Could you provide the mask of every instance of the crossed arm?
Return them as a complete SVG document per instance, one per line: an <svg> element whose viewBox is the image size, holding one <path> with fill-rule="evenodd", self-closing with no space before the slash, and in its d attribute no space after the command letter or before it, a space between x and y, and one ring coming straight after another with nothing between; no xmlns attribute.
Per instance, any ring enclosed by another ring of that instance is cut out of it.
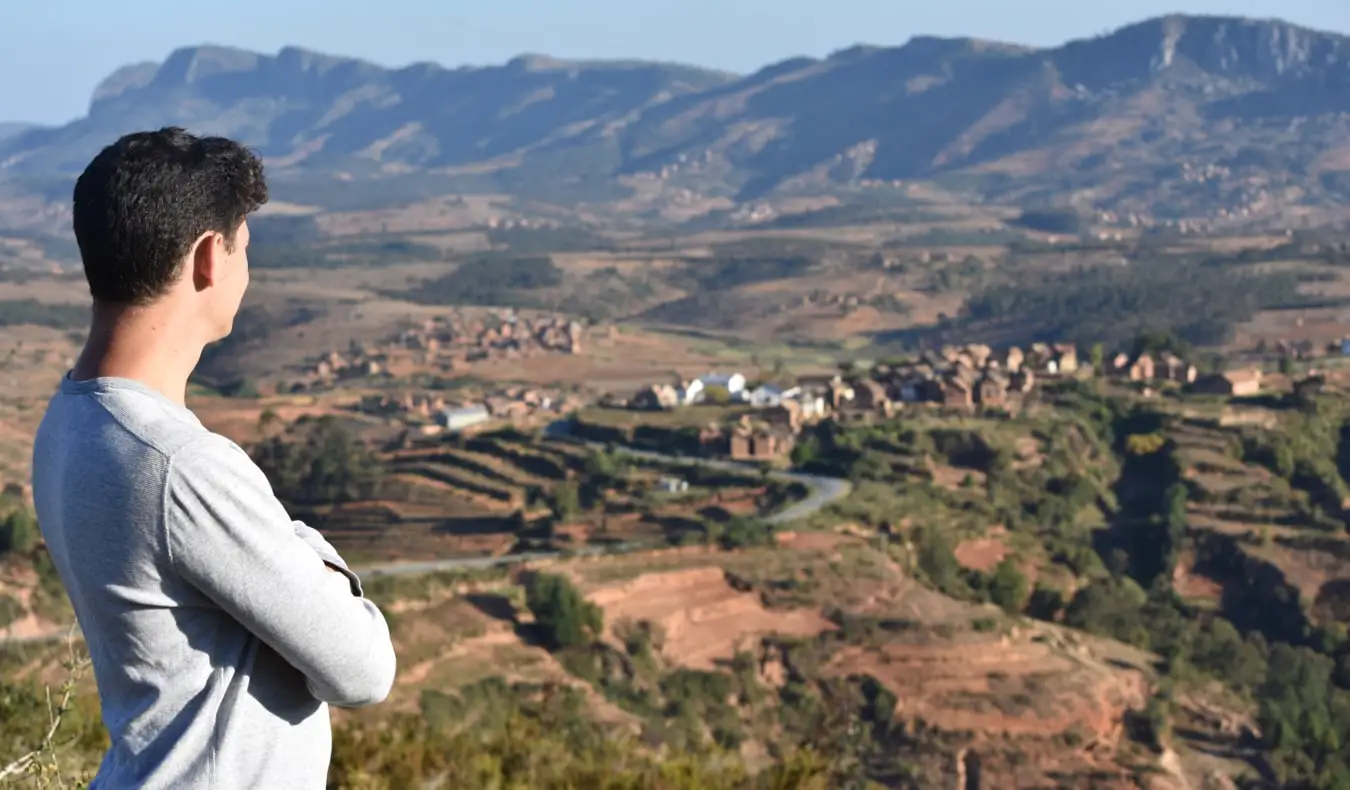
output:
<svg viewBox="0 0 1350 790"><path fill-rule="evenodd" d="M383 701L392 685L397 666L386 621L377 607L363 596L360 581L322 535L307 525L292 520L274 494L265 476L236 444L212 434L189 443L171 458L165 507L168 554L180 574L304 675L310 692L321 701L344 707L357 707Z"/></svg>

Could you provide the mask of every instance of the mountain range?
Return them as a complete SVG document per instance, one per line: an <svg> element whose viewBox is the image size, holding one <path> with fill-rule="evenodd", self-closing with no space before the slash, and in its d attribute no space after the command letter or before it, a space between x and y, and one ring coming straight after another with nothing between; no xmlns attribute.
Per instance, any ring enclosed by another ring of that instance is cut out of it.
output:
<svg viewBox="0 0 1350 790"><path fill-rule="evenodd" d="M163 62L124 66L97 86L87 116L64 126L0 133L0 227L6 227L3 194L65 198L64 186L100 147L126 131L170 124L241 138L266 156L282 197L303 202L383 205L451 191L502 192L563 202L620 200L643 181L684 193L741 203L799 194L849 194L915 180L934 181L976 200L1078 208L1172 218L1282 218L1299 211L1338 210L1350 197L1350 37L1271 20L1169 16L1129 26L1097 38L1043 49L964 38L917 37L899 47L852 47L822 59L797 57L746 76L665 63L563 61L530 54L495 67L449 69L426 62L392 70L368 62L287 47L273 56L211 45L179 49Z"/></svg>
<svg viewBox="0 0 1350 790"><path fill-rule="evenodd" d="M33 125L20 122L0 122L0 141L17 135L25 131L32 129Z"/></svg>

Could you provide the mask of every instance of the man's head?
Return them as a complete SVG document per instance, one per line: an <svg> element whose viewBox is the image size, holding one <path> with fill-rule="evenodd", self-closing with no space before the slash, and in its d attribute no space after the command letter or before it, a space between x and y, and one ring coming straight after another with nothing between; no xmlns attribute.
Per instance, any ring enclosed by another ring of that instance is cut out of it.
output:
<svg viewBox="0 0 1350 790"><path fill-rule="evenodd" d="M92 298L99 305L133 307L164 305L186 308L183 313L199 317L206 341L228 335L248 282L246 250L249 232L244 218L268 201L268 193L259 157L237 143L220 137L196 137L176 127L124 136L97 155L78 180L74 189L73 224Z"/></svg>

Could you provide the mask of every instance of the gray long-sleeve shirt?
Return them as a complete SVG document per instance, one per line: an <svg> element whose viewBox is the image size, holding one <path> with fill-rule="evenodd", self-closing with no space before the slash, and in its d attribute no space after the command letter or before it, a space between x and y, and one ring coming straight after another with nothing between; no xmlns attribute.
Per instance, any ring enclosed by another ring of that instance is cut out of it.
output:
<svg viewBox="0 0 1350 790"><path fill-rule="evenodd" d="M332 750L328 704L353 708L383 700L394 681L395 659L387 626L377 607L362 596L359 580L318 532L290 519L262 472L236 444L207 430L191 412L134 380L104 378L78 382L65 378L38 431L33 460L33 491L40 527L88 645L111 743L92 790L184 788L323 788Z"/></svg>

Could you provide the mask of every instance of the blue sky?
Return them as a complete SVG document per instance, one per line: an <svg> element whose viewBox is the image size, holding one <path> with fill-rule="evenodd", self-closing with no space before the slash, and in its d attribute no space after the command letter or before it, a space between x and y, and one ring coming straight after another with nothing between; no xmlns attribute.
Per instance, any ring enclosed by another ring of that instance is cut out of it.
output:
<svg viewBox="0 0 1350 790"><path fill-rule="evenodd" d="M1350 2L1339 0L1140 0L1121 3L1063 0L243 0L185 3L181 0L45 0L41 2L6 0L0 32L0 121L62 122L84 114L92 89L106 74L126 63L161 59L177 47L202 43L228 44L272 53L290 43L336 54L361 56L390 66L428 60L448 65L499 63L523 52L590 58L634 57L681 61L744 72L793 55L821 55L858 43L896 45L916 34L969 35L1042 45L1098 34L1127 23L1170 12L1277 17L1307 25L1350 34Z"/></svg>

